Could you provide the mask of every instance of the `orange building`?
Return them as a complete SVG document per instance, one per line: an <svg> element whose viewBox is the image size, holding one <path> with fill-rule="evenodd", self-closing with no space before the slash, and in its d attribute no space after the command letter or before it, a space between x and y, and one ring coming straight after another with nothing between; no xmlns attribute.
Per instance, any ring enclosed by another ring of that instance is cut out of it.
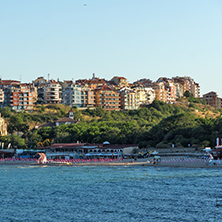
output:
<svg viewBox="0 0 222 222"><path fill-rule="evenodd" d="M220 97L219 99L217 93L212 91L213 92L210 92L206 94L204 94L202 99L204 99L208 105L209 105L217 109L221 109L222 107L221 100L222 100Z"/></svg>
<svg viewBox="0 0 222 222"><path fill-rule="evenodd" d="M114 110L119 111L120 109L120 93L115 90L105 85L105 86L100 87L96 89L95 88L94 94L95 92L95 106L103 108L107 110Z"/></svg>
<svg viewBox="0 0 222 222"><path fill-rule="evenodd" d="M107 85L107 81L104 79L100 79L96 77L95 78L95 74L93 74L93 78L88 80L86 79L80 79L75 81L76 84L81 84L87 86L93 90L97 88L102 86Z"/></svg>
<svg viewBox="0 0 222 222"><path fill-rule="evenodd" d="M31 112L33 109L34 103L36 102L37 96L37 89L32 82L29 84L25 84L15 85L13 84L6 87L5 86L4 93L5 97L4 102L4 106L8 106L13 110L18 111L25 110Z"/></svg>

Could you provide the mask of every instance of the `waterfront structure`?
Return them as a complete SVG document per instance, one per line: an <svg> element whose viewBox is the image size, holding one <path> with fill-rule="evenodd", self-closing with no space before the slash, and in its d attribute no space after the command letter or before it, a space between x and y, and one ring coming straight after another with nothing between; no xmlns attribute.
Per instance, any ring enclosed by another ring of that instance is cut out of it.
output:
<svg viewBox="0 0 222 222"><path fill-rule="evenodd" d="M61 103L62 97L61 99L62 95L62 88L60 84L54 80L52 79L53 80L49 80L43 88L44 94L44 102L47 103Z"/></svg>
<svg viewBox="0 0 222 222"><path fill-rule="evenodd" d="M207 104L217 109L221 109L222 107L222 99L218 97L217 93L212 91L211 92L204 94L202 98L203 99L205 100Z"/></svg>
<svg viewBox="0 0 222 222"><path fill-rule="evenodd" d="M107 110L114 110L119 111L120 109L120 95L118 91L111 88L105 85L104 86L96 88L94 91L95 95L95 106L103 108Z"/></svg>
<svg viewBox="0 0 222 222"><path fill-rule="evenodd" d="M0 114L0 136L6 136L7 134L7 125L5 121L1 116L1 112Z"/></svg>
<svg viewBox="0 0 222 222"><path fill-rule="evenodd" d="M102 144L94 144L80 143L76 142L78 143L57 143L47 147L41 147L42 150L43 148L48 159L65 159L82 158L86 158L84 159L91 158L114 158L123 157L124 152L125 153L132 152L133 149L138 149L138 145L133 144L119 145L114 145L107 143L109 142L105 142Z"/></svg>
<svg viewBox="0 0 222 222"><path fill-rule="evenodd" d="M94 90L91 90L91 88L82 84L71 84L70 86L66 87L63 91L62 98L62 102L63 104L71 107L75 106L79 108L80 107L90 107L94 106Z"/></svg>

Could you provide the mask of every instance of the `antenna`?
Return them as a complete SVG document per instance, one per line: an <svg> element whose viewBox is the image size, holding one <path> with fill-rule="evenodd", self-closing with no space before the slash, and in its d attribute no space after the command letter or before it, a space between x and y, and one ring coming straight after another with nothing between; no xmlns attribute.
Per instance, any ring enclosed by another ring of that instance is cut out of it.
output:
<svg viewBox="0 0 222 222"><path fill-rule="evenodd" d="M50 75L48 72L48 80L49 82Z"/></svg>

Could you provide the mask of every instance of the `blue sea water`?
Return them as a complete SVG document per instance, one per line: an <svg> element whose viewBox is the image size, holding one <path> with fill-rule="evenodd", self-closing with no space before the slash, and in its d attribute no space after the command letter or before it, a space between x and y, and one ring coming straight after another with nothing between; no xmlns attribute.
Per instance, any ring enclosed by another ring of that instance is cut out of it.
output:
<svg viewBox="0 0 222 222"><path fill-rule="evenodd" d="M222 190L222 169L194 169L172 168L160 168L140 166L136 167L95 167L53 166L10 166L2 165L0 168L0 221L4 222L33 221L86 221L154 221L222 221L222 207L216 207L216 199L220 194Z"/></svg>

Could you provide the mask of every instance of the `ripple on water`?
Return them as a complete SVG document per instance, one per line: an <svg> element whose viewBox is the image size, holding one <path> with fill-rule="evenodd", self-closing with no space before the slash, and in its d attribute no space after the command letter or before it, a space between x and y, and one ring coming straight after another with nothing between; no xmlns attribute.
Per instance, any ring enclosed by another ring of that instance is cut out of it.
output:
<svg viewBox="0 0 222 222"><path fill-rule="evenodd" d="M218 169L197 169L137 167L68 167L64 166L48 167L34 167L0 166L0 194L1 208L0 221L111 221L115 220L120 221L217 221L221 214L221 208L217 207L215 201L222 184L222 172Z"/></svg>

